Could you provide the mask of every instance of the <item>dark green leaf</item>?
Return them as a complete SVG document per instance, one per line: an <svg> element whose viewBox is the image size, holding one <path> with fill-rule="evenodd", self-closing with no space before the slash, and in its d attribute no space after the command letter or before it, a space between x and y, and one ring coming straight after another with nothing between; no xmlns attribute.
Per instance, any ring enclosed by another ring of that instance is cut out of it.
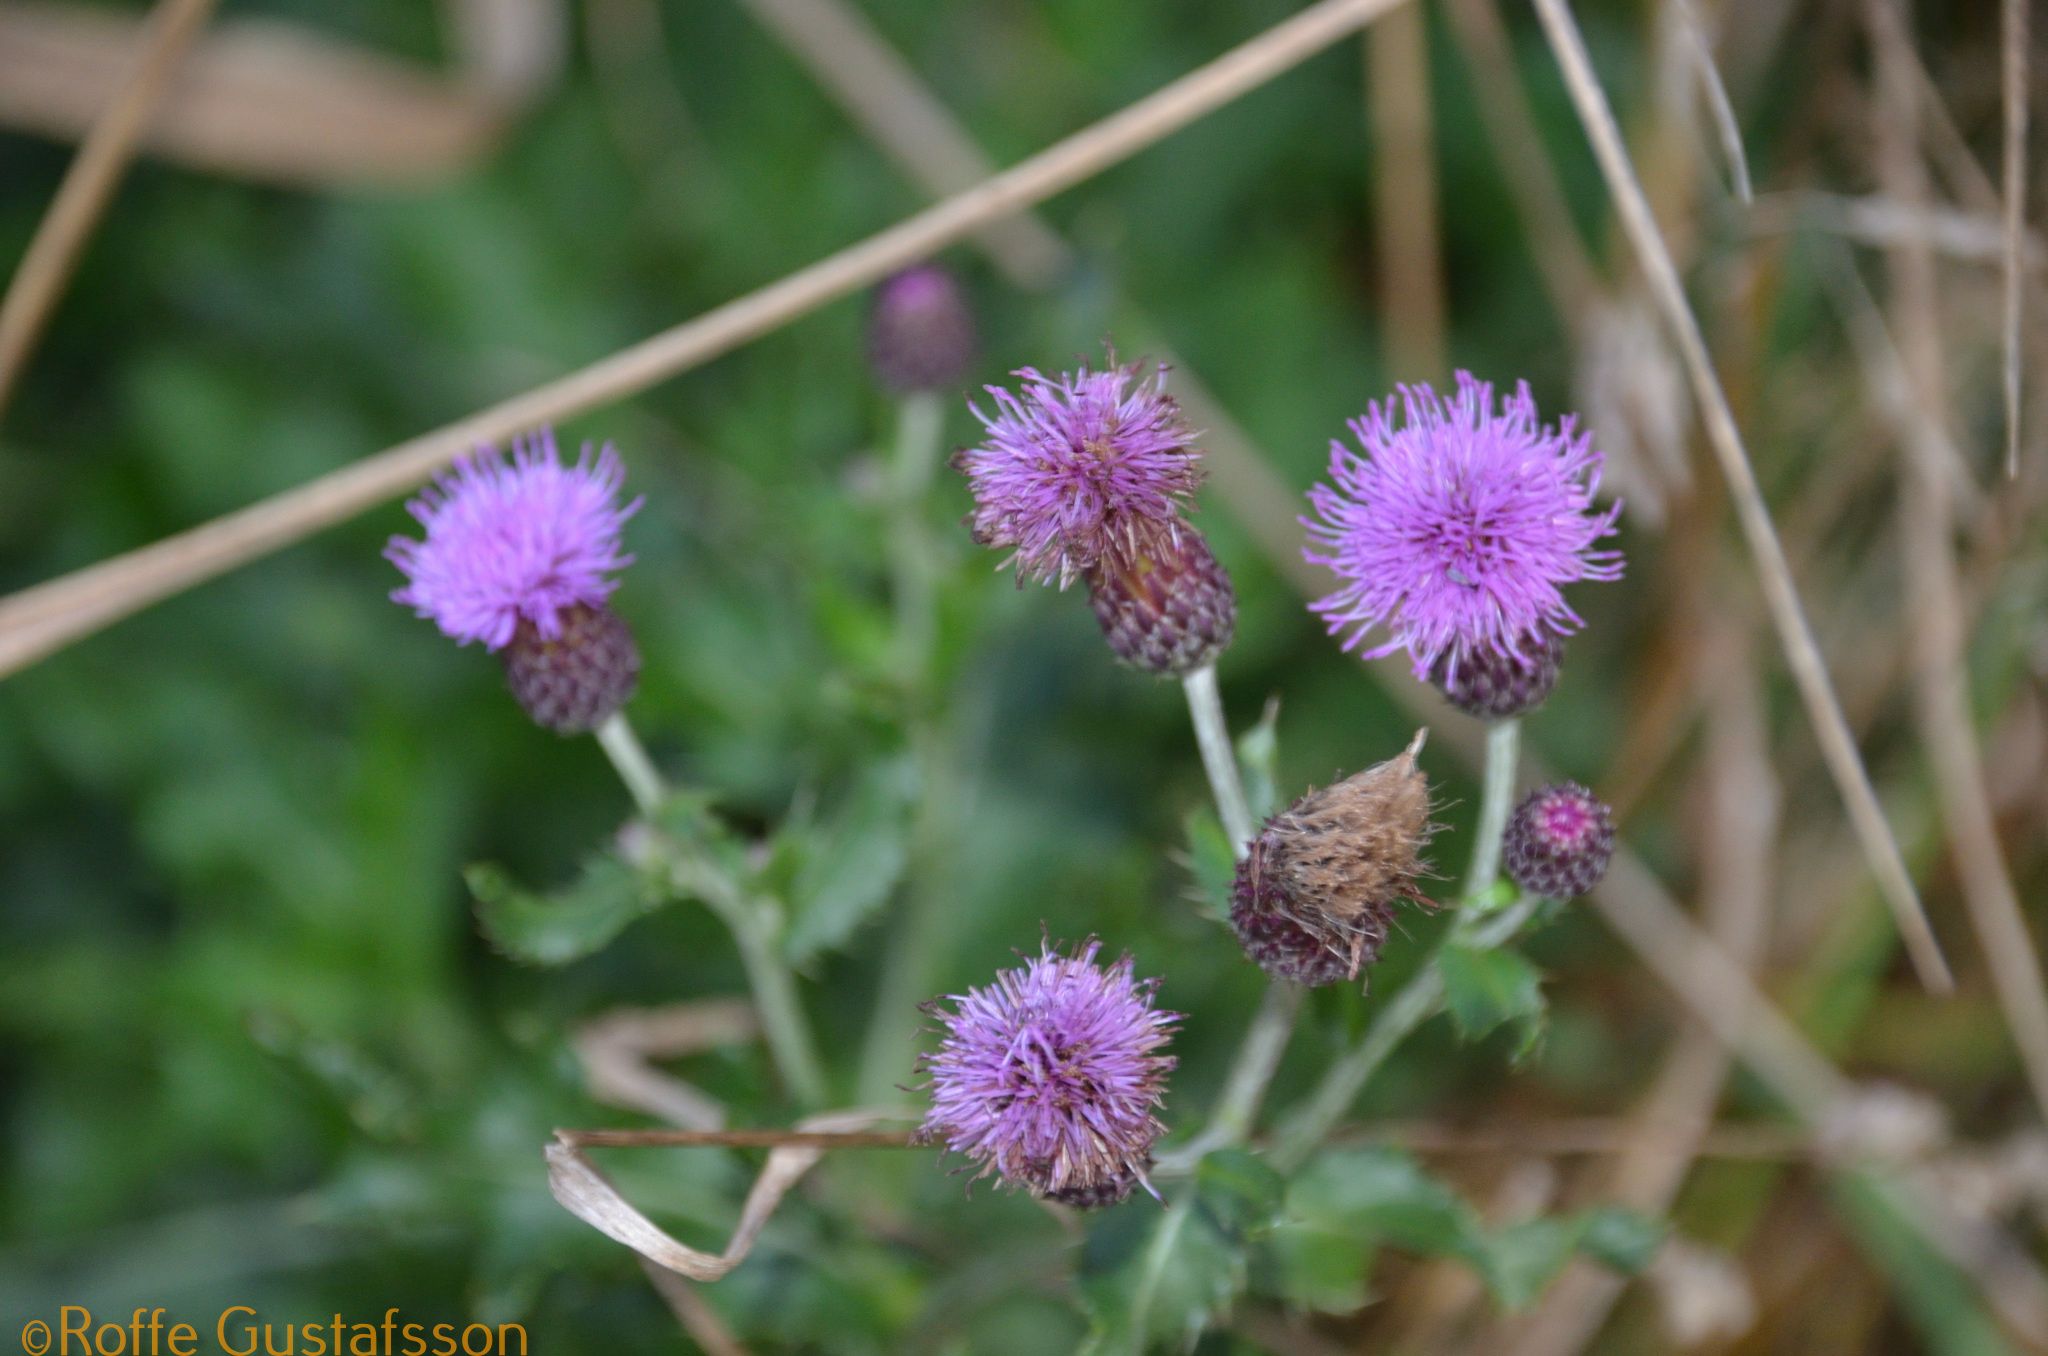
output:
<svg viewBox="0 0 2048 1356"><path fill-rule="evenodd" d="M1260 1290L1292 1305L1323 1313L1345 1314L1364 1306L1368 1297L1367 1280L1373 1256L1372 1247L1354 1236L1313 1223L1284 1220L1262 1240Z"/></svg>
<svg viewBox="0 0 2048 1356"><path fill-rule="evenodd" d="M1184 829L1188 845L1187 862L1195 885L1192 896L1203 917L1226 924L1229 919L1236 869L1232 847L1213 810L1203 806L1189 811L1185 818Z"/></svg>
<svg viewBox="0 0 2048 1356"><path fill-rule="evenodd" d="M475 901L479 925L491 943L509 957L529 964L561 965L594 953L618 935L629 924L666 903L671 896L651 876L608 853L591 858L574 884L550 894L536 893L517 885L502 868L486 862L470 866L463 875Z"/></svg>
<svg viewBox="0 0 2048 1356"><path fill-rule="evenodd" d="M1648 1265L1669 1232L1664 1222L1622 1207L1608 1206L1589 1210L1583 1218L1583 1229L1578 1245L1583 1253L1624 1274L1635 1274Z"/></svg>
<svg viewBox="0 0 2048 1356"><path fill-rule="evenodd" d="M1236 739L1236 751L1242 773L1247 802L1255 821L1262 821L1280 809L1277 785L1277 722L1280 705L1277 696L1268 700L1259 722Z"/></svg>
<svg viewBox="0 0 2048 1356"><path fill-rule="evenodd" d="M1445 984L1447 1005L1460 1034L1468 1040L1481 1038L1507 1021L1525 1022L1525 1037L1518 1058L1533 1044L1544 1009L1540 972L1518 953L1505 947L1484 950L1455 943L1445 948L1437 961Z"/></svg>
<svg viewBox="0 0 2048 1356"><path fill-rule="evenodd" d="M803 835L794 850L796 860L787 889L788 927L784 942L785 956L794 965L842 944L887 901L901 877L907 860L910 819L917 795L917 777L910 759L897 757L868 767L841 802L817 823L794 831Z"/></svg>
<svg viewBox="0 0 2048 1356"><path fill-rule="evenodd" d="M1519 1309L1542 1293L1570 1258L1579 1241L1583 1226L1577 1219L1537 1218L1498 1230L1489 1238L1482 1274L1494 1296L1506 1308Z"/></svg>
<svg viewBox="0 0 2048 1356"><path fill-rule="evenodd" d="M1366 1148L1327 1151L1312 1160L1287 1186L1287 1217L1371 1242L1385 1242L1414 1252L1461 1257L1480 1266L1486 1257L1483 1231L1466 1203L1452 1190L1425 1172L1410 1156L1397 1150Z"/></svg>
<svg viewBox="0 0 2048 1356"><path fill-rule="evenodd" d="M1283 1180L1257 1156L1238 1150L1221 1150L1203 1159L1192 1181L1163 1212L1139 1202L1109 1213L1092 1234L1084 1254L1080 1288L1094 1323L1086 1351L1139 1353L1158 1345L1186 1350L1247 1286L1249 1240L1272 1227L1283 1195Z"/></svg>

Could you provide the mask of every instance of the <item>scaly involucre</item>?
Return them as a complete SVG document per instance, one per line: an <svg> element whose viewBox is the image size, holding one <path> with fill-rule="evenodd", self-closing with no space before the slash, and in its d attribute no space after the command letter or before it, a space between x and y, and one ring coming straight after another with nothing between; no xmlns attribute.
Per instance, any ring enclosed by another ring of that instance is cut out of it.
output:
<svg viewBox="0 0 2048 1356"><path fill-rule="evenodd" d="M1176 401L1164 392L1165 368L1145 377L1140 364L1112 365L1104 371L1080 370L1051 378L1030 367L1018 370L1021 392L990 386L996 413L971 406L986 431L984 443L956 454L953 465L968 477L976 505L968 521L979 544L1008 549L1020 577L1066 586L1099 563L1133 563L1150 543L1183 530L1180 517L1201 478L1200 462Z"/></svg>
<svg viewBox="0 0 2048 1356"><path fill-rule="evenodd" d="M545 430L517 442L510 458L489 447L462 459L406 507L426 529L425 541L393 536L384 553L408 578L392 595L462 644L479 641L495 652L510 642L523 621L542 640L558 639L565 609L601 606L616 587L611 575L632 561L621 549L622 525L640 507L640 499L619 507L624 465L609 445L596 452L587 444L573 465L562 464L552 431Z"/></svg>
<svg viewBox="0 0 2048 1356"><path fill-rule="evenodd" d="M1569 634L1583 624L1560 591L1570 581L1617 579L1622 569L1620 552L1592 548L1612 532L1621 507L1595 508L1601 458L1569 415L1553 427L1542 425L1526 382L1496 408L1493 388L1460 371L1456 396L1447 402L1427 385L1401 387L1401 416L1389 400L1350 423L1363 454L1333 441L1328 484L1313 487L1305 559L1332 568L1344 586L1311 606L1352 651L1383 627L1387 639L1362 652L1368 660L1406 649L1420 678L1443 658L1452 677L1465 657L1489 652L1534 661L1532 647L1541 636Z"/></svg>
<svg viewBox="0 0 2048 1356"><path fill-rule="evenodd" d="M1070 956L1046 946L1021 968L1000 972L992 985L926 1007L941 1023L941 1047L919 1063L928 1076L933 1102L918 1135L974 1159L980 1177L995 1173L1006 1185L1079 1204L1119 1200L1146 1171L1152 1146L1164 1129L1155 1114L1173 1058L1160 1053L1179 1017L1152 1007L1154 981L1136 981L1128 955L1104 969L1095 963L1101 944L1091 940Z"/></svg>

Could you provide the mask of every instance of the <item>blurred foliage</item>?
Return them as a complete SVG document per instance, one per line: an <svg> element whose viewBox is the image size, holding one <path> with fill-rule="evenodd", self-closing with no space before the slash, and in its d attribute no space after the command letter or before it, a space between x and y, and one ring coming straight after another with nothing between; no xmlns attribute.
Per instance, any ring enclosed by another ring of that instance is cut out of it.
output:
<svg viewBox="0 0 2048 1356"><path fill-rule="evenodd" d="M677 904L613 839L630 806L594 743L537 733L506 698L495 665L391 606L383 539L411 524L393 504L161 606L0 685L0 1106L6 1126L0 1316L144 1306L528 1323L535 1351L673 1351L677 1327L631 1258L549 1199L539 1153L551 1127L622 1121L586 1096L568 1033L610 1009L745 992L732 940L706 910ZM1078 597L1009 587L956 528L965 491L944 477L925 515L942 548L936 694L919 702L894 673L881 461L894 414L863 373L859 304L845 301L563 432L618 443L647 505L628 529L637 559L617 599L647 658L634 718L665 770L715 803L716 836L789 910L782 935L839 1099L850 1099L906 876L939 904L942 989L980 982L1044 931L1130 949L1184 1024L1169 1119L1210 1105L1262 983L1215 927L1231 872L1176 690L1113 668ZM582 0L566 75L474 172L418 191L286 192L140 163L97 236L0 430L0 591L25 586L284 489L725 301L909 212L920 199L734 3L661 4L658 46L591 42L625 0ZM1654 1252L1662 1226L1605 1208L1495 1225L1406 1153L1332 1148L1289 1181L1243 1151L1212 1153L1164 1212L1142 1201L1091 1220L1081 1240L1025 1199L962 1189L923 1154L828 1161L729 1280L700 1291L755 1350L1046 1352L1193 1337L1238 1299L1341 1315L1376 1299L1381 1250L1462 1259L1505 1307L1528 1301L1576 1252L1633 1271ZM1386 388L1356 48L1347 44L1054 202L1047 214L1081 244L1085 266L1053 295L1024 299L962 250L985 326L982 378L1087 352L1149 316L1298 487L1313 479L1341 422ZM1570 910L1529 951L1449 952L1450 1008L1372 1083L1359 1114L1484 1119L1624 1101L1672 1028L1668 1005L1591 922ZM1124 104L1293 9L1287 0L877 4L863 6L1003 162ZM1202 515L1240 590L1242 626L1221 673L1261 810L1402 748L1413 728L1331 643L1232 520ZM1528 375L1546 409L1568 403L1573 372L1472 105L1470 74L1433 44L1454 361L1492 376ZM1626 587L1584 591L1589 633L1531 738L1562 772L1592 780L1617 756L1629 644L1663 599ZM645 1150L604 1160L629 1197L691 1244L715 1246L738 1213L753 1155ZM1789 1006L1839 1051L1887 996L1890 937L1867 910L1835 930ZM1416 918L1362 993L1317 992L1272 1099L1291 1104L1439 936L1441 921ZM1983 1316L1873 1198L1843 1207L1926 1330L1977 1333ZM442 41L412 0L229 0L233 16L287 16L425 60ZM68 158L64 147L0 137L0 258L18 258ZM1574 203L1593 226L1604 200L1534 31L1517 21L1519 55ZM678 1071L755 1125L793 1115L757 1049L694 1055ZM1639 6L1587 5L1597 55L1625 107L1647 82ZM1738 1245L1774 1188L1765 1169L1700 1189L1690 1225ZM1455 878L1478 789L1437 756L1446 878ZM1789 285L1767 339L1787 354L1811 348L1815 293ZM1686 867L1672 804L1654 802L1633 835L1660 866ZM1762 446L1768 483L1796 483L1819 455L1791 437ZM945 842L919 845L915 807L935 795L952 805ZM1981 1021L1946 1059L2007 1068ZM1631 573L1655 579L1665 541L1630 533ZM923 720L944 756L932 784L904 732ZM2012 684L2025 621L1980 682ZM1538 1054L1544 971L1564 994ZM950 404L949 442L976 426ZM1252 1349L1218 1331L1203 1351Z"/></svg>

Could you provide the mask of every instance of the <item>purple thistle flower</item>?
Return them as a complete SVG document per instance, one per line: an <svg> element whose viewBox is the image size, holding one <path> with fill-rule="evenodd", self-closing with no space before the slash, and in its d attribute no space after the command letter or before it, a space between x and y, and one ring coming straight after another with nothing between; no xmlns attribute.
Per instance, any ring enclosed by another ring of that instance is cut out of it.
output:
<svg viewBox="0 0 2048 1356"><path fill-rule="evenodd" d="M1576 630L1583 622L1564 600L1560 586L1579 579L1608 580L1621 576L1621 553L1591 547L1612 533L1621 505L1594 508L1601 459L1569 415L1553 427L1542 425L1526 382L1495 411L1494 388L1460 371L1456 397L1447 402L1426 385L1401 387L1403 419L1398 424L1392 400L1350 423L1364 455L1333 441L1329 485L1317 484L1308 495L1318 518L1302 518L1312 538L1303 556L1336 571L1344 587L1311 605L1333 634L1348 633L1344 649L1356 649L1376 627L1389 637L1361 655L1370 660L1406 648L1419 678L1443 658L1450 681L1468 655L1503 654L1534 663L1538 642Z"/></svg>
<svg viewBox="0 0 2048 1356"><path fill-rule="evenodd" d="M969 406L987 430L984 443L956 454L952 464L969 478L976 505L969 519L975 539L983 545L1012 549L1018 575L1065 586L1100 563L1129 564L1151 543L1180 531L1180 515L1200 480L1200 462L1177 402L1164 391L1165 367L1144 378L1141 364L1115 365L1108 369L1094 372L1086 366L1053 379L1032 368L1019 369L1021 394L990 385L996 414Z"/></svg>
<svg viewBox="0 0 2048 1356"><path fill-rule="evenodd" d="M573 607L601 607L616 586L610 575L632 561L621 550L622 524L640 507L640 500L618 507L624 465L609 444L595 454L587 444L572 467L562 463L552 429L518 440L509 461L497 449L483 448L460 460L406 507L427 531L424 541L394 535L384 552L409 581L390 595L464 645L479 640L493 653L508 645L525 622L540 640L553 641L562 634L562 613Z"/></svg>
<svg viewBox="0 0 2048 1356"><path fill-rule="evenodd" d="M1129 955L1105 969L1094 964L1101 944L1093 939L1068 956L1046 945L1021 968L1001 971L992 985L950 998L950 1012L933 1002L924 1009L942 1022L940 1050L919 1060L919 1070L929 1074L933 1101L917 1137L966 1155L979 1165L978 1177L996 1173L1005 1184L1079 1205L1122 1200L1133 1180L1142 1182L1152 1146L1165 1129L1154 1115L1175 1059L1159 1053L1180 1017L1151 1006L1156 981L1135 981Z"/></svg>

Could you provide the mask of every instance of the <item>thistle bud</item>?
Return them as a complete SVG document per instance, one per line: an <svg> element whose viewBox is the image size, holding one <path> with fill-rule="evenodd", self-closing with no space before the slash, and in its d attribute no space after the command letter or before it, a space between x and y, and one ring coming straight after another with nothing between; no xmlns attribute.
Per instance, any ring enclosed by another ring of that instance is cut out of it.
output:
<svg viewBox="0 0 2048 1356"><path fill-rule="evenodd" d="M545 638L531 623L522 623L501 653L511 693L538 725L564 735L592 731L618 710L636 689L640 657L629 627L608 606L577 605L562 610L558 618L559 634Z"/></svg>
<svg viewBox="0 0 2048 1356"><path fill-rule="evenodd" d="M1535 709L1548 697L1557 682L1563 644L1551 634L1526 635L1521 641L1522 657L1488 647L1474 648L1454 658L1449 652L1435 662L1428 677L1454 706L1480 718L1501 719L1520 715Z"/></svg>
<svg viewBox="0 0 2048 1356"><path fill-rule="evenodd" d="M1353 978L1376 960L1389 933L1396 904L1404 900L1430 906L1415 884L1426 867L1419 854L1430 833L1428 785L1415 760L1427 731L1422 731L1401 755L1329 787L1309 792L1265 824L1237 871L1231 921L1246 955L1273 977L1313 987Z"/></svg>
<svg viewBox="0 0 2048 1356"><path fill-rule="evenodd" d="M1149 1193L1158 1195L1145 1179L1153 1163L1148 1154L1143 1163L1134 1168L1125 1168L1110 1176L1089 1184L1069 1186L1046 1191L1043 1198L1078 1210L1090 1210L1120 1204L1129 1198L1140 1185Z"/></svg>
<svg viewBox="0 0 2048 1356"><path fill-rule="evenodd" d="M893 275L875 290L869 317L867 343L871 367L882 384L898 392L932 391L957 385L966 375L978 348L974 319L959 284L948 270L936 264L921 264Z"/></svg>
<svg viewBox="0 0 2048 1356"><path fill-rule="evenodd" d="M1502 853L1506 873L1525 892L1547 898L1568 899L1591 891L1603 877L1613 852L1614 832L1611 810L1580 784L1565 782L1538 788L1516 808L1505 830Z"/></svg>
<svg viewBox="0 0 2048 1356"><path fill-rule="evenodd" d="M1135 553L1127 563L1107 557L1087 571L1091 605L1109 647L1121 661L1162 676L1179 676L1212 663L1232 641L1236 616L1236 601L1231 581L1199 531L1183 523L1159 535L1156 543Z"/></svg>

